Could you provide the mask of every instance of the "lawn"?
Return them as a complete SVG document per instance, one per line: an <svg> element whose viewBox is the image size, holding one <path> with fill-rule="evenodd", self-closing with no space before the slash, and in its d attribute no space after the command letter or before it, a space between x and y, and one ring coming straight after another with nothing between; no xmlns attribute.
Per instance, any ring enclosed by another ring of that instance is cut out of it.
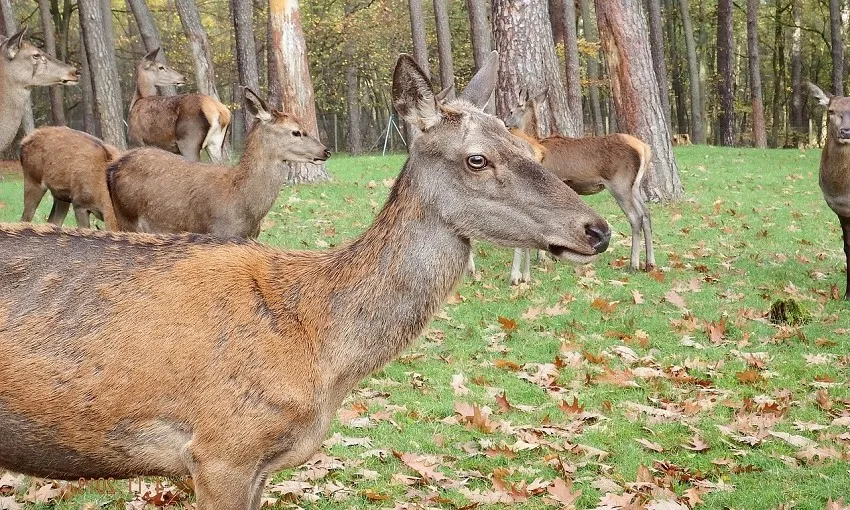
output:
<svg viewBox="0 0 850 510"><path fill-rule="evenodd" d="M844 262L838 221L823 200L817 185L819 151L681 148L676 153L687 197L679 203L652 206L658 272L628 274L629 224L607 192L586 199L610 221L614 234L610 249L593 265L536 263L531 283L511 288L507 283L512 250L476 242L477 275L465 279L425 333L402 357L363 382L346 402L322 451L306 466L274 475L267 492L269 505L283 508L486 507L490 506L677 509L838 509L850 504L850 306L836 298L844 292ZM404 158L400 156L348 158L335 156L328 164L335 182L286 188L265 222L261 242L282 247L324 250L361 233L380 208ZM55 485L7 476L6 502L54 498L54 508L142 508L126 482ZM766 318L773 300L792 298L810 312L811 322L799 326L771 324ZM8 175L0 185L0 221L16 221L21 214L21 179ZM159 499L174 498L176 509L187 500L185 483L163 479ZM156 494L152 480L135 480L131 487ZM37 217L44 222L51 200L46 197Z"/></svg>

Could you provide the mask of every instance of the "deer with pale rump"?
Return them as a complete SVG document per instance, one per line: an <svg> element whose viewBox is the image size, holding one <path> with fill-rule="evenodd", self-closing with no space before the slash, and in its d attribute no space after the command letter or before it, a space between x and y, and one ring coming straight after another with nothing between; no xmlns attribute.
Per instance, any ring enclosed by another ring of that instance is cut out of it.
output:
<svg viewBox="0 0 850 510"><path fill-rule="evenodd" d="M79 71L73 66L64 63L52 57L24 40L26 28L6 39L0 36L0 152L14 140L24 115L26 105L31 94L30 90L32 86L72 85L79 81Z"/></svg>
<svg viewBox="0 0 850 510"><path fill-rule="evenodd" d="M609 245L610 231L605 221L533 158L527 145L511 135L500 121L482 111L494 87L498 58L493 54L457 99L438 103L428 80L409 55L401 55L394 70L392 94L397 112L422 131L376 220L357 238L329 251L282 251L247 240L213 238L191 234L164 236L121 232L61 231L42 226L12 225L0 229L0 345L6 361L0 365L0 467L37 476L68 479L148 475L193 476L198 510L246 510L259 508L268 473L304 462L319 448L344 397L362 379L394 358L420 334L463 275L473 237L503 245L547 249L557 257L590 262Z"/></svg>
<svg viewBox="0 0 850 510"><path fill-rule="evenodd" d="M529 99L528 89L520 91L516 106L511 111L505 123L512 133L526 140L532 147L539 162L580 195L593 195L607 188L625 214L631 227L632 243L629 269L634 271L640 268L639 256L641 232L644 236L646 256L645 269L650 270L656 265L652 241L652 231L649 209L642 196L641 185L651 162L651 148L641 140L626 134L616 134L579 138L573 138L556 135L542 138L538 135L536 110L540 97ZM530 251L515 250L510 279L511 285L530 280Z"/></svg>
<svg viewBox="0 0 850 510"><path fill-rule="evenodd" d="M272 109L250 89L245 89L245 103L248 110L258 120L246 138L244 151L239 163L235 167L187 161L179 156L154 148L139 148L128 151L107 169L107 182L119 228L128 231L155 233L172 233L189 232L255 238L259 235L262 221L277 199L286 177L281 167L283 162L317 162L326 160L331 154L320 141L306 132L298 118Z"/></svg>
<svg viewBox="0 0 850 510"><path fill-rule="evenodd" d="M90 213L103 221L107 230L114 230L118 228L106 182L106 170L108 165L120 156L121 150L89 134L65 127L42 127L32 132L22 140L20 154L24 186L24 207L21 222L32 222L37 208L48 189L53 197L53 205L47 221L61 227L69 208L73 204L78 228L90 228Z"/></svg>
<svg viewBox="0 0 850 510"><path fill-rule="evenodd" d="M827 108L828 118L826 143L822 152L819 173L819 185L825 200L834 213L838 216L842 231L843 247L845 255L846 283L844 299L850 302L850 98L841 96L827 94L814 84L809 83L809 88L819 104Z"/></svg>
<svg viewBox="0 0 850 510"><path fill-rule="evenodd" d="M159 96L156 86L185 85L184 75L156 60L161 49L157 48L146 55L136 66L136 88L128 113L128 136L131 146L137 147L146 145L158 147L169 152L180 154L189 161L199 161L201 150L206 149L211 161L219 163L223 162L223 146L231 118L229 109L215 98L204 94L185 94L173 96Z"/></svg>

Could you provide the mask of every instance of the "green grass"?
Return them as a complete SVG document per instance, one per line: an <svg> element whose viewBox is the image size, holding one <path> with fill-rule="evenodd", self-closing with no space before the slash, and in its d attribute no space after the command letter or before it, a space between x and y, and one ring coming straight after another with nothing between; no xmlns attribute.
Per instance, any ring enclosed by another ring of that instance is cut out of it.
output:
<svg viewBox="0 0 850 510"><path fill-rule="evenodd" d="M676 151L687 198L674 204L652 206L656 253L661 273L626 273L630 240L628 222L607 192L586 199L607 218L615 234L610 249L593 265L535 264L531 283L514 289L507 285L512 250L475 243L478 276L466 278L429 330L402 357L368 379L349 398L346 409L359 402L368 408L361 417L388 411L392 421L373 419L368 429L335 424L332 433L371 440L371 447L333 446L322 450L345 464L311 483L307 497L280 501L282 507L341 508L391 507L396 501L448 507L470 505L467 489L492 491L494 470L515 482L550 481L561 475L555 468L559 457L581 493L577 508L596 508L604 492L593 485L602 476L625 486L635 482L639 468L665 462L725 488L703 493L697 509L771 509L793 502L799 509L823 509L826 501L850 494L850 428L831 424L834 417L850 413L848 371L850 344L850 306L831 297L844 291L844 262L838 222L821 197L817 184L818 151L726 149L695 147ZM282 247L316 249L339 244L363 231L380 208L404 160L403 156L334 158L328 163L334 182L285 188L267 219L260 241ZM751 447L717 428L731 425L737 414L752 422L769 419L774 411L779 416L764 429L806 437L838 458L793 461L800 448L770 435ZM390 452L436 455L446 480L405 487L393 475L418 475ZM789 297L799 300L813 315L813 322L797 328L778 328L763 319L773 300ZM510 424L491 434L453 422L457 401L493 408L491 422ZM0 185L0 221L17 221L21 210L21 181L9 175ZM558 371L555 394L519 377L522 370L534 374L537 363L552 363L558 356L569 363ZM85 491L55 508L78 508L88 501L111 502L105 508L123 508L124 486L118 495ZM487 445L514 445L518 438L544 443L510 458L484 455ZM579 424L557 407L560 400L573 398L600 418ZM686 418L651 418L632 409L634 404L681 411L684 404ZM630 367L635 381L627 388L599 378L607 366L616 375ZM539 436L544 421L572 429L569 437ZM668 483L657 480L681 497L694 483L680 477ZM697 432L711 447L696 453L682 447ZM534 407L501 412L493 395L504 392L510 404ZM456 396L451 385L454 374L463 374L470 394ZM530 508L546 507L545 491L517 504ZM626 345L641 359L629 365L615 352ZM273 483L307 475L301 468L274 475ZM758 380L742 383L749 353L764 353L749 357ZM687 314L664 298L673 290L686 302ZM725 322L725 334L711 341L708 325ZM647 439L665 448L660 454L644 449L635 439ZM587 457L576 444L605 450L604 458ZM495 366L494 362L505 358L522 366L519 372ZM795 421L828 426L815 432L797 430ZM806 355L826 355L826 364L807 363ZM515 329L505 332L499 317L516 321ZM650 368L662 371L667 377L641 378ZM36 218L45 219L51 201L47 197ZM377 471L377 479L362 479L363 469ZM560 311L550 316L545 309L561 302ZM691 380L671 378L670 373L688 374ZM640 501L650 502L649 489L643 489ZM635 304L633 290L642 294L643 304ZM819 403L815 396L820 386L826 387Z"/></svg>

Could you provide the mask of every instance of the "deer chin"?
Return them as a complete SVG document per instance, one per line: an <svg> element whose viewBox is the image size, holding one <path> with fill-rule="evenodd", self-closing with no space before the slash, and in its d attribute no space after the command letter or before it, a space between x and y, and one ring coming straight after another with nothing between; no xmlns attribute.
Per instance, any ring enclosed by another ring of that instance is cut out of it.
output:
<svg viewBox="0 0 850 510"><path fill-rule="evenodd" d="M555 257L559 259L580 263L589 263L594 261L598 256L598 254L594 254L590 255L573 250L566 246L554 244L549 244L545 249Z"/></svg>
<svg viewBox="0 0 850 510"><path fill-rule="evenodd" d="M73 78L69 79L62 79L60 82L62 85L71 86L75 85L79 83L79 78Z"/></svg>

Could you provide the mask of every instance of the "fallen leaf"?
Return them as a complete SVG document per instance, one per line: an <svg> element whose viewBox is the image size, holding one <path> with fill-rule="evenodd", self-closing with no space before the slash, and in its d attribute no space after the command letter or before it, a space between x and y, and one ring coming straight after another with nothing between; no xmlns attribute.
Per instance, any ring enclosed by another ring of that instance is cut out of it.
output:
<svg viewBox="0 0 850 510"><path fill-rule="evenodd" d="M648 450L660 453L664 451L664 447L659 444L648 440L643 438L639 438L639 439L634 440Z"/></svg>

